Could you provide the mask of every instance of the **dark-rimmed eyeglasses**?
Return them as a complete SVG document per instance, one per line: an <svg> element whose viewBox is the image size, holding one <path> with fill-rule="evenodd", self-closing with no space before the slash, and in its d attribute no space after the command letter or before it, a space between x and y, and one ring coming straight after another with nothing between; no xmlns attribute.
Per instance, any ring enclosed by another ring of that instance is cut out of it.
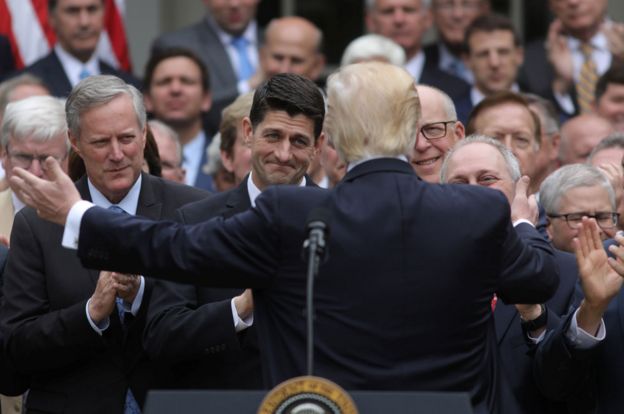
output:
<svg viewBox="0 0 624 414"><path fill-rule="evenodd" d="M439 139L444 137L447 133L447 128L448 124L458 122L455 120L448 121L444 121L429 123L422 126L419 131L426 139L431 140Z"/></svg>
<svg viewBox="0 0 624 414"><path fill-rule="evenodd" d="M49 154L45 154L37 155L19 152L14 152L9 150L8 144L5 149L8 157L11 161L12 165L25 169L30 168L34 160L38 161L41 166L44 162L49 156L55 159L60 163L67 157L67 153L61 157Z"/></svg>
<svg viewBox="0 0 624 414"><path fill-rule="evenodd" d="M577 212L579 213L557 214L548 214L549 218L555 219L559 218L565 220L569 228L574 229L579 229L583 217L591 218L595 219L599 227L606 229L614 228L618 224L619 213L615 212L598 212L592 215L584 212Z"/></svg>

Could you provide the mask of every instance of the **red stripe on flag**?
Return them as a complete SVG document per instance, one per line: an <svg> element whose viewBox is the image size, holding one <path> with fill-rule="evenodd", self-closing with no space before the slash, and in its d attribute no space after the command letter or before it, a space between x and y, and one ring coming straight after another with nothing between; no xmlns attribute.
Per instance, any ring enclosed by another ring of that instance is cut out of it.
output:
<svg viewBox="0 0 624 414"><path fill-rule="evenodd" d="M104 25L108 34L114 52L120 65L120 68L128 72L131 72L131 65L129 57L129 50L125 33L125 29L122 17L118 10L114 0L106 0L106 11Z"/></svg>
<svg viewBox="0 0 624 414"><path fill-rule="evenodd" d="M24 67L23 60L19 52L19 50L12 28L12 22L10 13L7 5L5 0L0 0L0 34L3 34L8 37L11 47L15 64L17 69L20 69Z"/></svg>
<svg viewBox="0 0 624 414"><path fill-rule="evenodd" d="M37 16L42 30L47 40L49 48L51 48L55 45L56 39L55 34L49 22L48 17L48 0L31 0L34 10Z"/></svg>

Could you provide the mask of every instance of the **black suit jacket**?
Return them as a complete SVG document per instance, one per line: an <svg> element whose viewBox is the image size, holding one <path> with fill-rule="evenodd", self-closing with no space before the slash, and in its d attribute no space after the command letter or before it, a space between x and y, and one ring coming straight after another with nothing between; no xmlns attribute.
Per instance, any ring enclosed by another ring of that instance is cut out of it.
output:
<svg viewBox="0 0 624 414"><path fill-rule="evenodd" d="M8 74L15 70L15 64L9 40L6 36L0 34L0 81Z"/></svg>
<svg viewBox="0 0 624 414"><path fill-rule="evenodd" d="M87 319L85 307L96 286L99 271L83 268L74 252L61 246L63 227L39 219L33 209L25 208L16 215L11 238L11 258L6 269L5 296L1 315L2 329L6 337L6 349L11 362L22 371L30 375L31 381L26 406L28 412L79 413L123 413L126 391L129 386L139 404L143 403L147 389L158 384L159 374L157 365L149 361L142 349L141 342L148 306L152 292L152 281L147 278L142 305L136 317L123 328L116 310L110 315L110 327L101 336L93 330ZM144 174L136 214L154 219L172 218L176 209L185 203L201 199L206 194L197 189L172 183ZM76 183L83 197L89 200L87 181L85 176Z"/></svg>
<svg viewBox="0 0 624 414"><path fill-rule="evenodd" d="M60 61L53 49L49 54L35 62L18 73L30 73L42 79L50 91L53 96L60 97L67 97L71 91L72 87ZM102 61L99 61L101 74L115 75L140 90L141 86L140 81L133 76L125 72L119 71Z"/></svg>
<svg viewBox="0 0 624 414"><path fill-rule="evenodd" d="M173 386L184 388L253 389L263 388L257 334L254 325L237 335L234 328L230 304L231 298L242 293L242 289L218 289L157 281L155 289L155 300L151 303L144 343L147 351L154 358L176 360L180 362L175 368L177 374ZM185 206L178 210L178 220L186 224L195 224L216 217L228 218L251 208L247 185L248 176L234 189ZM317 187L310 178L306 176L306 185Z"/></svg>
<svg viewBox="0 0 624 414"><path fill-rule="evenodd" d="M528 344L526 336L521 327L519 315L514 305L508 305L499 301L495 309L494 316L497 341L501 358L500 361L504 379L508 384L522 413L543 414L568 413L565 405L546 398L538 389L533 378L533 356L534 346ZM558 318L566 314L575 303L575 288L578 277L578 269L574 255L558 250L554 250L556 261L560 271L560 283L554 296L545 303L549 314L548 323L549 330L553 328L558 324ZM505 402L505 408L514 402Z"/></svg>
<svg viewBox="0 0 624 414"><path fill-rule="evenodd" d="M525 48L524 55L524 62L519 71L518 78L518 82L522 90L539 95L551 101L562 114L562 119L566 119L578 113L579 109L576 97L576 90L573 86L569 92L574 104L574 113L566 113L555 98L552 88L552 82L555 76L554 70L548 59L546 50L544 46L545 40L543 39L529 43Z"/></svg>
<svg viewBox="0 0 624 414"><path fill-rule="evenodd" d="M478 412L499 413L495 339L489 335L492 315L489 303L494 292L509 303L546 301L554 292L559 279L549 244L527 223L512 229L509 204L500 192L474 186L441 186L421 182L407 163L394 159L376 159L355 166L332 191L288 186L269 187L257 200L256 207L226 220L218 218L190 227L159 224L133 217L117 217L104 209L92 208L81 218L79 255L85 265L139 271L187 282L254 288L255 322L259 337L265 381L270 386L305 372L306 324L302 311L305 307L305 265L300 257L306 219L313 208L323 205L330 213L329 260L321 266L315 289L316 310L315 373L335 381L347 389L410 390L448 390L469 392Z"/></svg>
<svg viewBox="0 0 624 414"><path fill-rule="evenodd" d="M437 66L437 62L432 62L426 60L420 77L417 81L417 83L433 86L447 93L455 103L465 94L470 91L470 85L462 79L439 69Z"/></svg>

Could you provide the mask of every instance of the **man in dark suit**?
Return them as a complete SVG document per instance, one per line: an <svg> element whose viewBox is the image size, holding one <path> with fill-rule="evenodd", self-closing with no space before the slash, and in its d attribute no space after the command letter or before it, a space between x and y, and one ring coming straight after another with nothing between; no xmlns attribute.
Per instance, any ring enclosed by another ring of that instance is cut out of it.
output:
<svg viewBox="0 0 624 414"><path fill-rule="evenodd" d="M519 68L523 60L523 52L521 40L509 18L496 14L488 14L476 18L468 28L466 32L466 62L474 77L474 83L469 91L456 102L457 116L462 122L467 123L471 110L484 98L500 91L519 91L516 79Z"/></svg>
<svg viewBox="0 0 624 414"><path fill-rule="evenodd" d="M424 84L433 86L444 91L455 101L469 90L469 84L457 77L439 69L436 62L427 60L422 48L422 38L431 24L431 16L428 9L428 2L423 0L409 0L398 2L390 0L367 0L366 24L369 31L390 38L403 47L406 55L406 61L405 68L419 84Z"/></svg>
<svg viewBox="0 0 624 414"><path fill-rule="evenodd" d="M49 0L48 5L50 24L57 38L57 42L50 53L27 67L22 71L31 73L43 80L53 96L66 97L78 82L88 76L102 74L114 75L140 89L140 82L130 74L119 71L99 59L95 52L104 25L104 0Z"/></svg>
<svg viewBox="0 0 624 414"><path fill-rule="evenodd" d="M329 260L321 266L316 285L315 373L333 380L348 389L375 389L448 390L468 392L479 413L502 411L498 394L495 342L491 333L491 298L495 292L508 303L539 303L549 299L559 282L551 248L530 224L523 222L513 229L507 201L500 193L476 187L431 185L418 180L404 155L413 147L420 105L412 77L401 68L376 62L347 66L329 78L326 131L342 158L351 165L348 174L332 191L292 186L274 186L264 191L252 209L226 220L217 218L194 226L166 225L115 215L79 199L69 181L50 158L46 163L51 181L42 180L18 169L13 180L43 216L67 225L68 246L79 244L79 255L87 266L122 267L131 272L149 268L150 274L186 282L254 288L254 313L259 339L265 384L270 386L305 372L305 320L301 312L305 303L305 266L300 257L306 219L318 206L326 209L330 217ZM296 129L313 122L296 110L311 105L323 112L323 100L314 84L293 74L276 75L284 84L280 89L299 96L297 105L269 112L266 100L272 100L266 85L258 89L249 119L279 119ZM291 172L294 166L269 153L257 160L266 164L269 173L279 177ZM280 139L280 131L267 122L259 150ZM308 146L306 135L299 133L280 146L282 154L289 145ZM534 215L536 206L523 199L525 217ZM151 249L143 242L149 238ZM79 243L71 233L79 234Z"/></svg>
<svg viewBox="0 0 624 414"><path fill-rule="evenodd" d="M262 379L255 326L249 327L241 317L249 312L244 309L249 298L234 296L243 294L242 290L216 289L158 281L153 300L150 306L149 319L144 342L147 352L155 359L168 358L185 362L179 366L178 386L183 384L188 388L262 388ZM222 145L232 147L237 137L237 129L242 128L246 143L251 149L251 160L252 170L235 189L185 206L178 211L178 219L185 224L195 224L216 217L228 218L251 208L260 192L272 185L285 185L316 186L305 173L322 145L322 113L303 112L299 114L310 120L302 126L289 125L273 115L287 105L295 106L297 102L290 95L291 90L283 90L279 78L274 82L268 81L267 92L272 97L267 102L267 113L261 118L254 118L253 125L249 116L240 119L241 127L229 128L229 122L221 129ZM278 164L290 164L293 168L282 174L277 174L270 171ZM223 332L230 334L219 348L214 346L215 339ZM266 137L267 126L271 126L279 136L274 139ZM244 104L246 97L240 97L231 105ZM305 145L297 144L297 139L305 140ZM210 348L217 351L207 353ZM264 161L271 157L271 162Z"/></svg>
<svg viewBox="0 0 624 414"><path fill-rule="evenodd" d="M427 61L435 65L440 69L450 74L459 77L471 85L474 81L471 71L466 66L463 60L465 42L464 41L466 29L475 18L490 12L490 0L479 0L456 3L443 0L431 0L431 12L437 35L437 41L428 45L423 48Z"/></svg>
<svg viewBox="0 0 624 414"><path fill-rule="evenodd" d="M612 413L621 411L624 401L621 390L624 377L622 368L623 362L621 351L624 344L624 292L622 288L624 269L621 262L624 258L623 238L620 232L615 238L616 243L610 241L603 246L595 220L585 219L582 223L575 249L579 266L583 298L579 306L560 321L555 329L539 344L536 356L535 376L542 391L550 397L567 402L575 407L574 413ZM605 249L618 260L608 258Z"/></svg>
<svg viewBox="0 0 624 414"><path fill-rule="evenodd" d="M573 304L578 271L573 254L554 249L555 259L560 269L560 283L554 296L546 302L544 308L540 305L510 305L497 300L493 305L494 323L500 357L502 376L501 380L504 386L508 385L512 395L506 397L504 406L510 413L515 405L523 413L565 413L565 406L558 405L541 394L534 383L532 366L533 362L532 349L527 335L537 339L547 326L554 327L556 318L565 314ZM509 149L497 141L482 135L471 135L460 141L449 152L441 171L442 182L487 186L502 191L507 198L512 208L511 214L514 219L514 199L518 192L526 194L526 183L522 181L518 162Z"/></svg>
<svg viewBox="0 0 624 414"><path fill-rule="evenodd" d="M162 35L152 44L152 54L171 47L183 47L191 49L201 58L208 69L213 86L212 93L213 104L205 120L205 128L211 131L218 131L221 111L240 94L248 92L258 84L254 77L258 67L259 32L255 18L258 0L246 0L235 2L216 0L204 0L207 10L205 18L190 26L174 32Z"/></svg>
<svg viewBox="0 0 624 414"><path fill-rule="evenodd" d="M82 267L74 254L57 246L62 237L62 228L38 218L32 209L24 209L16 215L11 242L11 259L6 270L1 325L5 337L8 356L15 366L32 378L26 405L28 411L128 413L142 404L148 388L157 383L159 367L149 361L141 346L141 340L152 289L151 281L140 276L88 270ZM141 173L145 140L145 112L140 94L135 88L113 76L93 76L83 80L71 93L67 102L67 116L72 147L85 162L86 175L75 184L81 196L105 207L113 206L126 212L156 219L172 218L175 210L183 204L203 198L204 192L175 184Z"/></svg>
<svg viewBox="0 0 624 414"><path fill-rule="evenodd" d="M0 81L8 74L15 70L15 64L12 51L8 37L0 34Z"/></svg>
<svg viewBox="0 0 624 414"><path fill-rule="evenodd" d="M207 131L203 130L202 115L206 113L212 105L211 82L207 69L199 57L189 49L181 48L169 48L152 55L146 66L144 81L144 95L146 108L152 116L168 125L178 134L182 148L182 164L186 172L185 180L187 184L210 191L216 191L211 175L203 171L208 157L206 149L210 144L214 131Z"/></svg>
<svg viewBox="0 0 624 414"><path fill-rule="evenodd" d="M581 69L586 58L583 49L587 48L588 57L595 69L596 78L606 72L616 56L621 56L622 50L613 49L613 46L622 43L617 40L622 29L616 27L621 25L607 20L608 0L585 0L572 2L565 0L549 0L550 8L555 17L549 28L547 39L540 39L529 44L525 49L525 62L519 74L519 83L523 90L537 94L552 100L557 106L564 118L589 110L589 106L585 109L580 108L577 86L581 77ZM595 83L587 91L589 99L593 94ZM609 38L617 39L614 44Z"/></svg>

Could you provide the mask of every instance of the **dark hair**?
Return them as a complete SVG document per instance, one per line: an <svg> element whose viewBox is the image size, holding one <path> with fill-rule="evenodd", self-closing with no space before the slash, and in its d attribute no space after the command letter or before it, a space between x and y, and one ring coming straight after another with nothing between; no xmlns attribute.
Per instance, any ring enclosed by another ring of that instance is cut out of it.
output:
<svg viewBox="0 0 624 414"><path fill-rule="evenodd" d="M490 13L478 17L467 27L464 39L464 46L466 51L470 52L469 40L472 35L477 32L485 32L490 33L496 31L507 31L511 32L513 36L514 46L518 47L522 45L521 40L511 20L504 16L494 13Z"/></svg>
<svg viewBox="0 0 624 414"><path fill-rule="evenodd" d="M607 90L609 84L617 84L624 85L624 62L614 62L608 70L597 80L595 90L595 101L597 102Z"/></svg>
<svg viewBox="0 0 624 414"><path fill-rule="evenodd" d="M285 111L290 116L302 115L313 120L315 140L321 135L325 112L325 105L323 96L318 87L314 82L299 75L288 73L275 75L261 85L255 92L250 113L251 124L254 129L263 121L268 111Z"/></svg>
<svg viewBox="0 0 624 414"><path fill-rule="evenodd" d="M48 0L48 10L50 13L54 11L56 8L58 1L59 0ZM101 0L102 6L105 7L105 0Z"/></svg>
<svg viewBox="0 0 624 414"><path fill-rule="evenodd" d="M178 47L171 47L154 51L146 65L145 70L143 83L145 92L149 93L154 72L157 66L163 61L171 58L180 57L184 57L189 59L194 62L200 71L202 87L204 91L210 91L210 78L206 66L199 56L189 49Z"/></svg>
<svg viewBox="0 0 624 414"><path fill-rule="evenodd" d="M535 112L531 110L527 101L522 95L509 91L499 91L483 99L476 107L474 107L469 116L466 129L466 135L477 133L475 125L475 121L479 114L486 110L503 104L510 103L519 105L525 108L530 115L534 125L535 140L539 144L541 144L541 125L539 117Z"/></svg>

